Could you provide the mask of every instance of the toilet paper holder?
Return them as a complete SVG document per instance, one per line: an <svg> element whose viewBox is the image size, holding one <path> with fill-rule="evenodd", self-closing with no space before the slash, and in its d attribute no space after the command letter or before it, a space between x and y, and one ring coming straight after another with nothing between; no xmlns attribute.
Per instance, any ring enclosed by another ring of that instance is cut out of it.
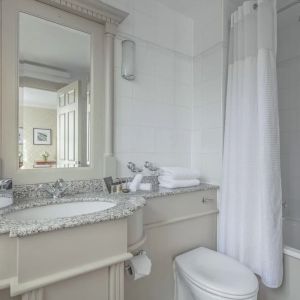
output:
<svg viewBox="0 0 300 300"><path fill-rule="evenodd" d="M133 272L130 265L129 264L125 262L124 268L127 274L130 276L134 273ZM132 254L134 255L132 256L145 255L148 253L144 250L140 250L138 251Z"/></svg>

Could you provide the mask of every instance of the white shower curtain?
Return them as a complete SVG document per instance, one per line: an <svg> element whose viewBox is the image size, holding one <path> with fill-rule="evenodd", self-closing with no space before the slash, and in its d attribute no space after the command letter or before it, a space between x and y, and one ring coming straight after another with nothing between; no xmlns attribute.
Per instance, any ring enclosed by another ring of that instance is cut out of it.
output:
<svg viewBox="0 0 300 300"><path fill-rule="evenodd" d="M277 25L276 0L246 1L231 17L230 44L225 130L223 164L223 173L221 190L218 250L237 259L246 265L261 277L263 283L268 287L275 288L281 286L283 269L282 262L282 200L280 166L280 153L276 64Z"/></svg>

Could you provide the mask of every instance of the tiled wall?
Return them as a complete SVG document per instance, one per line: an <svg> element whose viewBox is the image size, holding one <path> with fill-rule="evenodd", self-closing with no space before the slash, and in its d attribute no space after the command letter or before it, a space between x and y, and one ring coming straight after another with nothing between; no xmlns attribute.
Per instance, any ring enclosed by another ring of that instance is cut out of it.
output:
<svg viewBox="0 0 300 300"><path fill-rule="evenodd" d="M115 99L115 148L119 167L118 174L122 176L129 174L126 167L127 161L133 161L141 165L147 160L152 161L160 166L167 165L176 165L189 167L191 162L191 140L193 89L193 20L186 17L153 0L125 0L120 1L106 0L106 2L130 12L129 16L120 27L116 42L115 65L115 78L116 82ZM121 53L121 40L127 38L136 41L136 80L131 82L120 77Z"/></svg>
<svg viewBox="0 0 300 300"><path fill-rule="evenodd" d="M291 9L280 15L278 21L278 76L279 98L279 108L281 143L281 160L282 176L283 200L288 202L285 211L285 216L300 220L300 200L299 193L300 171L300 83L300 29L298 19L298 15L293 16L293 10Z"/></svg>
<svg viewBox="0 0 300 300"><path fill-rule="evenodd" d="M200 19L195 22L194 31L194 99L193 122L192 145L192 166L200 170L204 181L219 184L221 178L222 160L223 132L224 96L226 80L226 70L225 66L227 49L226 45L227 37L227 22L232 2L224 0L225 1L211 1L208 14L203 14Z"/></svg>
<svg viewBox="0 0 300 300"><path fill-rule="evenodd" d="M128 174L126 167L127 161L135 161L141 166L146 159L152 161L160 166L165 165L191 166L200 170L204 181L220 184L222 161L223 124L225 85L226 81L227 33L229 16L240 1L224 0L211 0L204 11L199 11L199 20L193 20L153 0L105 0L106 2L129 12L129 17L121 24L116 42L116 62L115 119L116 137L115 144L119 168L118 173L123 176ZM122 79L120 75L121 55L121 40L127 38L133 39L136 43L137 80L131 82Z"/></svg>

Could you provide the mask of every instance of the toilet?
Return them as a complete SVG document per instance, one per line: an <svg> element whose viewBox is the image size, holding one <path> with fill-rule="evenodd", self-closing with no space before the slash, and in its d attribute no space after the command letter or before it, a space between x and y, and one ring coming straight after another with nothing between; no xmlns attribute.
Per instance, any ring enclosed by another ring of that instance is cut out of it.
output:
<svg viewBox="0 0 300 300"><path fill-rule="evenodd" d="M201 247L185 253L176 257L174 261L175 289L175 300L229 300L234 299L253 300L257 300L258 288L258 281L255 275L246 267L230 257L206 248Z"/></svg>

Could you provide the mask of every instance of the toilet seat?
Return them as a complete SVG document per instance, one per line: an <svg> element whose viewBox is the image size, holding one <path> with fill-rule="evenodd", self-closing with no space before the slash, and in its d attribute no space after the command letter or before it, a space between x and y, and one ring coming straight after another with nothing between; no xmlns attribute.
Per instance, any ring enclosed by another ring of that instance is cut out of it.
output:
<svg viewBox="0 0 300 300"><path fill-rule="evenodd" d="M220 253L201 247L180 255L175 258L175 270L191 284L208 293L211 294L229 299L249 299L257 295L258 289L258 281L255 275L250 270L240 263L233 259Z"/></svg>

